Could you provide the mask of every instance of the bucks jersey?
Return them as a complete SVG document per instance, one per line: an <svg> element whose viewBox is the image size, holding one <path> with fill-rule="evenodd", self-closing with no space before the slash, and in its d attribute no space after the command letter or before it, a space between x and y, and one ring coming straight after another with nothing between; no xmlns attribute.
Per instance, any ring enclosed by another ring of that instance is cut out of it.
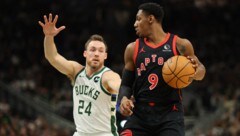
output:
<svg viewBox="0 0 240 136"><path fill-rule="evenodd" d="M91 77L86 76L86 71L84 67L80 72L79 72L75 78L75 81L73 89L73 95L74 107L73 111L74 119L77 131L80 134L88 134L88 135L100 133L109 133L109 135L113 136L117 136L116 120L115 115L116 95L112 94L111 94L106 90L102 84L102 77L103 73L110 70L109 68L105 67L98 72L96 73Z"/></svg>
<svg viewBox="0 0 240 136"><path fill-rule="evenodd" d="M134 54L134 61L136 70L136 80L133 89L134 91L134 95L137 101L152 102L159 103L163 103L159 105L162 105L174 103L180 101L181 96L180 94L180 90L172 88L165 83L162 76L162 68L165 61L171 57L178 54L178 52L176 46L176 38L178 37L172 34L168 33L165 38L162 42L155 46L151 45L145 38L140 38L136 40L136 44Z"/></svg>

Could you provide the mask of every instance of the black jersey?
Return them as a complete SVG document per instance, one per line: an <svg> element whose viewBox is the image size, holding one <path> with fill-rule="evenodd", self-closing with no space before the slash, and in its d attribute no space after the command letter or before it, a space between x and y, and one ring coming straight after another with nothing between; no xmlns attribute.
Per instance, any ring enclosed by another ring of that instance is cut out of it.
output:
<svg viewBox="0 0 240 136"><path fill-rule="evenodd" d="M136 44L134 54L135 71L136 79L133 87L135 100L141 102L149 102L164 104L170 104L175 103L181 101L181 90L172 88L165 83L162 76L162 68L165 61L171 57L179 54L176 47L176 42L177 36L169 33L167 33L166 38L160 43L156 46L151 45L145 38L140 38L136 40Z"/></svg>

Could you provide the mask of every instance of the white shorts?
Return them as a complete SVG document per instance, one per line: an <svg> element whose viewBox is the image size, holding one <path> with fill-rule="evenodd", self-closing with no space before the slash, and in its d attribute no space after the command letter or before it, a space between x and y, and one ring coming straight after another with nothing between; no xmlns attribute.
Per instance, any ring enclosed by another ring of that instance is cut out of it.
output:
<svg viewBox="0 0 240 136"><path fill-rule="evenodd" d="M84 133L80 132L76 132L72 135L75 136L115 136L111 133L107 132L93 133ZM116 135L118 136L118 134Z"/></svg>

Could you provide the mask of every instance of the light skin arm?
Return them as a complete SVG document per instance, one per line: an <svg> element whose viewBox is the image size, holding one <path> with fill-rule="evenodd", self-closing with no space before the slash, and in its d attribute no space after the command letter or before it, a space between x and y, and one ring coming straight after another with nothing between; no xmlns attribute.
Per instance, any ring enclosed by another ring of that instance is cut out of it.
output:
<svg viewBox="0 0 240 136"><path fill-rule="evenodd" d="M105 72L102 78L102 82L104 87L110 92L108 93L114 94L118 94L118 91L120 87L121 81L121 80L120 76L116 73L112 71L109 71Z"/></svg>
<svg viewBox="0 0 240 136"><path fill-rule="evenodd" d="M181 55L186 56L187 56L188 59L192 61L193 66L196 70L195 74L193 78L195 80L202 80L204 78L206 71L206 70L203 64L202 64L194 53L194 50L192 45L190 41L186 39L180 38L178 37L176 42L177 48Z"/></svg>
<svg viewBox="0 0 240 136"><path fill-rule="evenodd" d="M38 22L41 27L42 27L44 35L45 35L44 42L44 53L46 58L52 66L56 68L57 70L66 75L72 80L74 80L74 78L78 71L83 68L83 66L77 62L68 60L58 53L54 40L54 38L58 33L64 29L65 29L65 26L62 26L58 28L57 29L56 24L58 19L58 15L57 14L53 20L52 15L50 12L48 19L46 15L44 15L44 23L40 21Z"/></svg>
<svg viewBox="0 0 240 136"><path fill-rule="evenodd" d="M129 44L128 45L125 50L124 56L125 66L124 68L131 71L134 71L135 66L134 65L133 56L134 54L135 42L133 42ZM120 110L121 114L125 116L129 116L133 113L132 110L134 107L133 101L130 99L129 99L125 96L124 95L121 101L120 108Z"/></svg>

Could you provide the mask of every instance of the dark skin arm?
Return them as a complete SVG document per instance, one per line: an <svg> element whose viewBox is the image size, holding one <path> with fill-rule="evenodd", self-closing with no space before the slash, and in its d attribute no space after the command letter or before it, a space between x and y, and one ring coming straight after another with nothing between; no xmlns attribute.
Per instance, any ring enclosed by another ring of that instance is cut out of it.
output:
<svg viewBox="0 0 240 136"><path fill-rule="evenodd" d="M125 50L124 56L125 66L124 68L131 71L135 71L134 70L135 65L134 67L133 57L135 45L135 42L131 42L133 43L128 44L127 48ZM134 106L133 102L130 98L129 100L126 96L124 96L121 101L120 107L120 111L122 115L126 116L130 116L132 113L132 109Z"/></svg>
<svg viewBox="0 0 240 136"><path fill-rule="evenodd" d="M204 66L195 55L193 47L189 40L180 38L177 38L176 44L177 46L177 48L181 55L186 56L187 56L189 60L193 63L193 66L196 70L195 76L193 78L196 80L201 80L204 78L205 74L206 71ZM133 42L128 45L125 51L124 59L125 63L125 67L124 68L131 71L134 71L135 68L133 60L134 49L135 47L135 43ZM132 113L132 109L134 106L132 100L127 98L128 97L123 97L121 101L120 107L120 111L122 115L126 116L130 116Z"/></svg>
<svg viewBox="0 0 240 136"><path fill-rule="evenodd" d="M202 80L204 78L206 71L206 70L203 64L202 64L194 53L194 50L192 45L190 41L186 39L180 38L178 36L176 43L177 48L181 55L185 56L192 62L193 66L196 70L195 75L193 78L195 80Z"/></svg>

